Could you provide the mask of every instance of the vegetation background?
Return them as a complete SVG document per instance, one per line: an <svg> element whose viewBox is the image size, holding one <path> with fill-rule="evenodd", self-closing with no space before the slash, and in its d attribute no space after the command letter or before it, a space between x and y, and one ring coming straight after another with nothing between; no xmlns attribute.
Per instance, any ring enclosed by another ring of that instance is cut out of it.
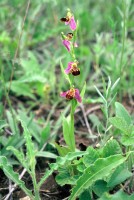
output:
<svg viewBox="0 0 134 200"><path fill-rule="evenodd" d="M20 115L32 131L37 149L44 150L37 156L42 157L56 158L53 142L58 139L61 139L61 110L67 113L69 109L68 102L63 100L59 95L61 91L68 89L67 83L62 75L60 68L60 60L62 60L65 69L70 58L66 50L62 45L61 36L61 32L67 33L67 28L60 20L60 18L66 16L66 9L70 8L79 22L78 39L79 48L76 48L76 54L81 70L81 75L76 82L78 88L82 89L85 80L87 84L85 95L84 105L87 112L87 120L93 133L98 133L98 124L99 126L99 131L104 131L103 117L101 112L88 114L88 109L95 108L102 102L94 86L95 85L104 95L109 76L113 84L120 77L115 93L117 93L116 99L125 105L125 106L134 119L134 23L134 0L87 0L83 1L79 0L35 0L31 2L27 13L26 13L28 2L27 0L0 0L0 7L0 79L0 141L1 155L6 155L12 164L19 164L5 147L12 145L18 148L23 147L24 140L21 134L21 129L18 120ZM82 120L80 120L76 113L77 118L75 126L80 139L83 132L86 138L89 138L89 127L84 125ZM110 109L110 117L114 112L114 100ZM111 96L108 101L112 100Z"/></svg>

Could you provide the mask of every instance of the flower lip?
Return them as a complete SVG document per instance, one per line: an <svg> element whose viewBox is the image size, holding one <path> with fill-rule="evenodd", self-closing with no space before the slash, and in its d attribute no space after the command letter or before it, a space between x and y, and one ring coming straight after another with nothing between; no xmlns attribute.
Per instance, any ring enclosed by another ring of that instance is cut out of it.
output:
<svg viewBox="0 0 134 200"><path fill-rule="evenodd" d="M63 97L64 97L68 100L76 99L80 104L82 101L81 97L80 96L79 90L74 88L71 88L71 89L65 92L61 92L60 96Z"/></svg>
<svg viewBox="0 0 134 200"><path fill-rule="evenodd" d="M62 23L63 22L69 22L70 18L67 16L65 17L64 17L60 19Z"/></svg>
<svg viewBox="0 0 134 200"><path fill-rule="evenodd" d="M67 35L66 35L68 40L71 40L73 37L73 33L67 33Z"/></svg>

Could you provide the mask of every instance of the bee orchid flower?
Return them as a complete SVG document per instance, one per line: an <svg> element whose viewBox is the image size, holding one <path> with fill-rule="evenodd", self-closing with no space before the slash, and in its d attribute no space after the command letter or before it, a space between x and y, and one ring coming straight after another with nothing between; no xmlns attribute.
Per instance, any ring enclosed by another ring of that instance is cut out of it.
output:
<svg viewBox="0 0 134 200"><path fill-rule="evenodd" d="M66 75L67 74L71 73L72 75L76 76L80 74L80 70L77 66L78 62L76 61L74 62L70 62L69 61L68 66L65 70Z"/></svg>
<svg viewBox="0 0 134 200"><path fill-rule="evenodd" d="M71 30L74 31L75 30L77 26L73 15L69 12L68 12L66 17L61 18L61 21L66 23L65 24L65 25L69 25Z"/></svg>
<svg viewBox="0 0 134 200"><path fill-rule="evenodd" d="M67 100L76 99L80 104L82 101L82 100L80 96L79 90L74 88L71 88L71 89L65 92L61 92L60 95L61 97L65 97Z"/></svg>

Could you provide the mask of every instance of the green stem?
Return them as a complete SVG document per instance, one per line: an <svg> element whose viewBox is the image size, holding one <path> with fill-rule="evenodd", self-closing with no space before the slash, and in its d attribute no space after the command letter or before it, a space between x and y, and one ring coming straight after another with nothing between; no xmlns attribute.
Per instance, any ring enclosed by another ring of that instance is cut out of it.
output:
<svg viewBox="0 0 134 200"><path fill-rule="evenodd" d="M41 200L39 192L39 190L36 179L35 170L35 166L31 166L31 175L33 183L34 191L35 196L35 200Z"/></svg>
<svg viewBox="0 0 134 200"><path fill-rule="evenodd" d="M75 141L74 128L74 101L76 100L72 100L71 103L71 111L70 115L71 119L71 125L70 136L72 140L72 151L75 151Z"/></svg>
<svg viewBox="0 0 134 200"><path fill-rule="evenodd" d="M122 38L122 48L120 62L120 66L119 64L120 68L120 78L122 74L122 68L124 67L122 67L124 52L125 48L125 44L126 32L126 5L124 0L123 0L124 4L123 2L124 9L123 7L123 23Z"/></svg>
<svg viewBox="0 0 134 200"><path fill-rule="evenodd" d="M1 74L3 86L6 98L7 101L9 106L10 110L13 120L14 127L15 133L16 135L18 132L18 130L16 124L17 124L16 119L13 112L12 106L8 93L6 89L6 86L3 72L3 65L1 69Z"/></svg>
<svg viewBox="0 0 134 200"><path fill-rule="evenodd" d="M126 5L125 0L123 0L123 22L122 37L122 47L120 61L119 67L120 79L120 84L122 88L122 78L123 64L123 60L125 48L125 44L126 34ZM120 100L122 97L121 92L120 94Z"/></svg>
<svg viewBox="0 0 134 200"><path fill-rule="evenodd" d="M133 166L133 154L131 153L128 158L128 167L129 171L131 171ZM132 151L131 150L131 145L130 147L129 145L127 153L128 152Z"/></svg>

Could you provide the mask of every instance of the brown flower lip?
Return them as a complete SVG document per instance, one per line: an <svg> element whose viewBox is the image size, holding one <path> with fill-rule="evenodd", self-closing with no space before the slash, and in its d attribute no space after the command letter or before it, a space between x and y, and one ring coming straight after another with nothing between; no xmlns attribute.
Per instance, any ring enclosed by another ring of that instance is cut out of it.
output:
<svg viewBox="0 0 134 200"><path fill-rule="evenodd" d="M80 69L79 68L75 68L71 70L71 71L74 76L80 75Z"/></svg>
<svg viewBox="0 0 134 200"><path fill-rule="evenodd" d="M70 18L69 20L69 17L64 17L59 20L62 22L69 22Z"/></svg>
<svg viewBox="0 0 134 200"><path fill-rule="evenodd" d="M66 35L68 39L72 39L73 37L73 33L67 33L67 35Z"/></svg>
<svg viewBox="0 0 134 200"><path fill-rule="evenodd" d="M74 89L70 89L67 93L66 95L66 99L70 100L74 98L75 94L75 90Z"/></svg>

